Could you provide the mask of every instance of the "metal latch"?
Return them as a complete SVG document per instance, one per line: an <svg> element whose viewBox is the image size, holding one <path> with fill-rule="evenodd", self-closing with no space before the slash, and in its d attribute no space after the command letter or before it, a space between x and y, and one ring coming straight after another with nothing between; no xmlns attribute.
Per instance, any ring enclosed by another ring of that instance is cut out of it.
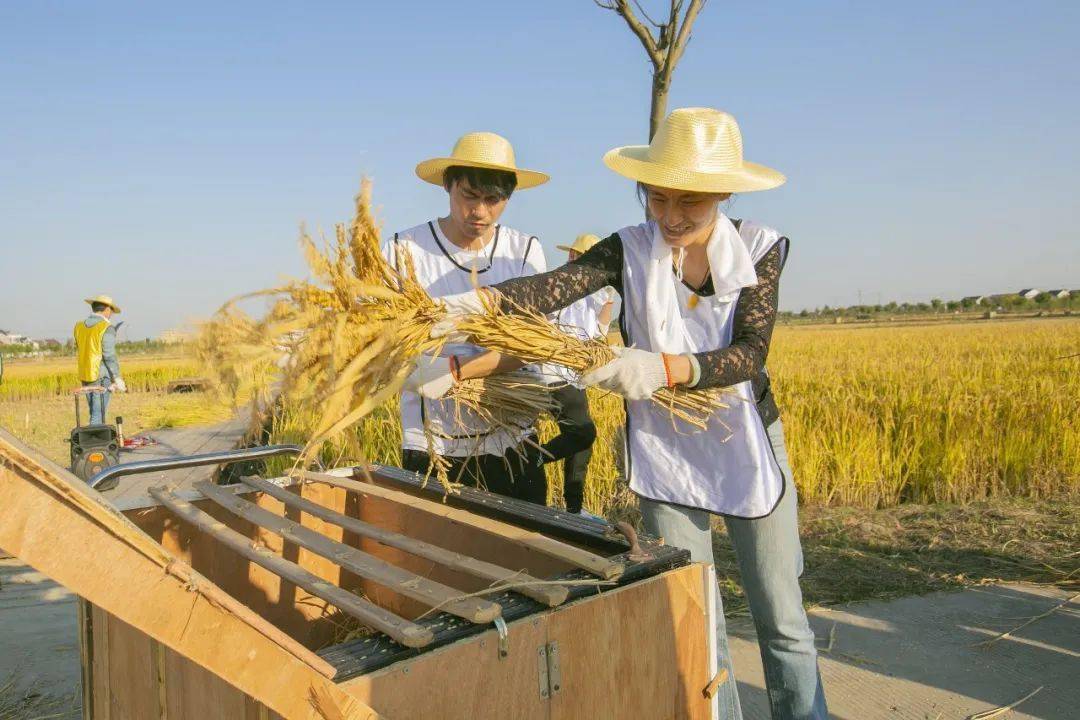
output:
<svg viewBox="0 0 1080 720"><path fill-rule="evenodd" d="M545 645L538 646L537 654L539 690L541 699L547 699L561 691L561 675L558 642L552 642Z"/></svg>
<svg viewBox="0 0 1080 720"><path fill-rule="evenodd" d="M508 629L504 619L500 616L495 618L494 623L496 629L498 633L498 652L500 660L505 658L509 655Z"/></svg>

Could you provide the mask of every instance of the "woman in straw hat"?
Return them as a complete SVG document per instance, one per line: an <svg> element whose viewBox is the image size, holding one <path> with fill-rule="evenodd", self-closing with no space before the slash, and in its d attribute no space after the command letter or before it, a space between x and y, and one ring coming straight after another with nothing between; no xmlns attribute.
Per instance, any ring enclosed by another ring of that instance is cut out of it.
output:
<svg viewBox="0 0 1080 720"><path fill-rule="evenodd" d="M619 230L567 265L543 274L445 298L451 319L436 326L435 334L451 332L455 315L482 311L480 292L496 292L507 310L517 305L549 314L610 284L624 299L620 321L625 343L612 362L582 377L584 383L621 394L627 401L627 473L631 489L639 496L645 527L671 544L689 549L694 561L713 562L710 514L722 514L734 544L762 652L769 700L773 718L827 718L812 632L803 609L799 580L803 568L794 494L778 413L764 368L777 309L778 285L790 242L776 230L750 221L730 221L719 205L734 193L774 189L786 180L780 172L743 160L741 133L732 115L709 108L677 109L667 117L648 146L616 147L603 160L615 172L635 181L652 220ZM675 427L668 413L648 400L658 388L675 385L691 388L729 387L737 397L699 433ZM741 717L735 683L729 679L719 695L721 717ZM718 653L731 672L721 612Z"/></svg>

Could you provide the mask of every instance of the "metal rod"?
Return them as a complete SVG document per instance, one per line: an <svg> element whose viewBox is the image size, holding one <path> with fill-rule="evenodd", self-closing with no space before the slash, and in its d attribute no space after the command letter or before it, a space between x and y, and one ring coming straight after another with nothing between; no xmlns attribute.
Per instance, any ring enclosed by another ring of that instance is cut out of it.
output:
<svg viewBox="0 0 1080 720"><path fill-rule="evenodd" d="M104 491L113 488L120 477L136 474L234 462L259 459L282 455L299 455L303 449L297 445L271 445L194 455L155 459L125 463L112 466L101 471L90 478L88 485L92 488Z"/></svg>

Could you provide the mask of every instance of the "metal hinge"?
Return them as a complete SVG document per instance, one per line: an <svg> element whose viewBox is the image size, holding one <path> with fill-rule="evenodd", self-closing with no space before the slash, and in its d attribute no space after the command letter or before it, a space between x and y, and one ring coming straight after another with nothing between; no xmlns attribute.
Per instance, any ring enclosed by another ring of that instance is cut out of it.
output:
<svg viewBox="0 0 1080 720"><path fill-rule="evenodd" d="M539 646L537 652L539 690L541 699L547 699L561 691L561 681L560 658L557 642L552 642L545 645Z"/></svg>

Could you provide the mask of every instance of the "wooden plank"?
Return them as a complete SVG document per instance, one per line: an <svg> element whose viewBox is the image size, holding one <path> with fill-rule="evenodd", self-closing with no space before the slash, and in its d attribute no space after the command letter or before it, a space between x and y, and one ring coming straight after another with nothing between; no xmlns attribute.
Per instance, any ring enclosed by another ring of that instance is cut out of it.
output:
<svg viewBox="0 0 1080 720"><path fill-rule="evenodd" d="M397 593L479 624L490 622L501 615L501 608L498 604L479 598L461 598L462 592L402 569L362 551L331 539L292 520L284 518L241 498L229 491L207 482L199 482L194 487L204 496L239 516L331 561L363 578L371 580Z"/></svg>
<svg viewBox="0 0 1080 720"><path fill-rule="evenodd" d="M532 549L559 559L607 580L617 579L625 569L623 564L537 533L519 528L509 524L371 483L358 481L327 474L306 471L301 473L303 479L327 484L357 493L373 495L407 505L441 517L477 528L498 536L509 542L526 546Z"/></svg>
<svg viewBox="0 0 1080 720"><path fill-rule="evenodd" d="M576 603L548 616L548 642L556 644L560 673L560 690L550 696L550 720L576 720L584 707L592 717L684 718L688 720L707 720L711 714L710 701L701 694L709 681L708 640L710 629L707 621L703 574L705 566L699 563L671 571L651 579L608 592L595 599Z"/></svg>
<svg viewBox="0 0 1080 720"><path fill-rule="evenodd" d="M557 606L566 600L569 591L565 586L553 585L529 585L543 582L527 574L515 571L394 532L332 510L261 478L248 476L240 478L241 482L278 500L287 506L298 509L308 514L385 545L432 561L485 580L497 583L508 581L522 584L509 588L549 606Z"/></svg>
<svg viewBox="0 0 1080 720"><path fill-rule="evenodd" d="M111 720L109 701L110 693L110 684L108 658L109 651L108 638L109 613L90 604L91 620L91 631L93 636L92 673L93 684L91 688L92 700L91 709L94 720Z"/></svg>
<svg viewBox="0 0 1080 720"><path fill-rule="evenodd" d="M537 655L546 642L547 628L546 614L508 623L508 656L500 657L497 631L490 630L461 642L428 651L413 659L404 660L372 674L358 676L339 685L343 690L393 716L403 718L453 720L549 720L549 702L539 694ZM621 716L603 713L582 705L578 717L591 719L636 718L652 720L651 716L630 713ZM556 614L572 611L574 605L560 607ZM608 688L613 695L618 695L619 688Z"/></svg>
<svg viewBox="0 0 1080 720"><path fill-rule="evenodd" d="M378 720L380 714L342 691L326 675L334 669L308 650L275 636L255 618L244 616L240 605L167 552L76 477L0 429L0 493L5 505L0 521L0 546L94 605L94 708L96 720L109 720L108 687L125 679L103 677L106 673L96 658L109 655L103 638L110 614L180 653L289 720L326 720L308 701L313 688L331 697L345 720Z"/></svg>
<svg viewBox="0 0 1080 720"><path fill-rule="evenodd" d="M211 516L163 488L150 488L149 494L176 515L244 557L328 602L367 625L388 635L407 647L421 647L430 643L433 638L431 631L388 612L371 603L328 582L297 565L282 558L263 547L253 545L250 539L234 531Z"/></svg>
<svg viewBox="0 0 1080 720"><path fill-rule="evenodd" d="M111 682L109 695L110 715L114 719L143 718L150 720L158 717L158 699L154 665L152 658L151 638L115 617L111 617L108 626L109 655L107 660Z"/></svg>
<svg viewBox="0 0 1080 720"><path fill-rule="evenodd" d="M339 687L370 704L402 717L472 720L476 718L508 718L538 720L577 720L581 718L623 718L708 720L711 703L701 694L708 681L708 641L702 564L694 564L560 607L558 611L539 614L509 623L509 656L499 658L497 634L486 632L341 683ZM539 694L539 652L554 643L559 663L559 689L545 698ZM460 674L465 667L482 691L416 693L416 687L445 687L446 679Z"/></svg>

